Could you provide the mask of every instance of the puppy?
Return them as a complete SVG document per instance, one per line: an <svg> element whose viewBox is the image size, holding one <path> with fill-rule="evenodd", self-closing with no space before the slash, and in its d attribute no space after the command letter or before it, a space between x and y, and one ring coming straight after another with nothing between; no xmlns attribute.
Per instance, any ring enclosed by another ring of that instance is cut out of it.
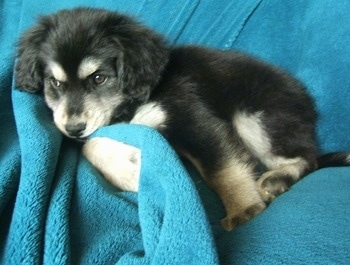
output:
<svg viewBox="0 0 350 265"><path fill-rule="evenodd" d="M99 9L78 8L71 10L64 10L52 15L41 17L37 24L24 33L19 43L17 64L15 69L16 87L31 92L43 90L46 103L53 113L54 122L62 133L71 138L85 139L100 127L119 122L128 122L147 125L155 128L164 135L176 150L191 161L201 174L206 182L220 197L228 214L222 221L222 225L227 231L249 220L260 212L276 197L309 172L325 166L350 165L350 155L346 153L331 154L318 159L315 141L315 130L316 114L313 102L301 83L279 69L239 52L213 50L194 46L172 47L167 44L163 37L136 22L128 16ZM98 161L104 159L104 151L110 160L114 155L126 151L125 146L109 144L108 139L97 140L93 139L86 143L89 147L85 154L103 172L104 164ZM106 170L104 175L116 185L127 190L137 191L137 179L132 180L130 185L123 185L125 180L118 182L118 170ZM256 164L263 165L267 171L257 178ZM129 161L139 161L140 155L132 150ZM106 152L109 146L115 151ZM99 149L97 158L93 152Z"/></svg>

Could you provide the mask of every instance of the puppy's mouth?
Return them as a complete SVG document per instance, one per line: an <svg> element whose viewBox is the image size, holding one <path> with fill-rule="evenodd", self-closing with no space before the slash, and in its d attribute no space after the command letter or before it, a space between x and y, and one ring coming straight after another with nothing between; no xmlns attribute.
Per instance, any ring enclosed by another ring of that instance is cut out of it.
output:
<svg viewBox="0 0 350 265"><path fill-rule="evenodd" d="M78 141L86 141L88 137L98 129L98 126L97 128L93 128L89 127L86 123L79 123L75 124L67 124L62 126L57 125L57 126L61 131L64 134L68 137L74 139Z"/></svg>
<svg viewBox="0 0 350 265"><path fill-rule="evenodd" d="M91 113L87 112L77 115L68 116L65 111L56 110L54 113L54 122L58 129L65 135L70 138L84 141L92 134L97 130L103 126L107 125L109 121L108 113L95 112Z"/></svg>
<svg viewBox="0 0 350 265"><path fill-rule="evenodd" d="M86 123L80 122L82 123L70 124L66 124L64 127L66 132L69 137L76 138L84 137L85 132L87 125Z"/></svg>

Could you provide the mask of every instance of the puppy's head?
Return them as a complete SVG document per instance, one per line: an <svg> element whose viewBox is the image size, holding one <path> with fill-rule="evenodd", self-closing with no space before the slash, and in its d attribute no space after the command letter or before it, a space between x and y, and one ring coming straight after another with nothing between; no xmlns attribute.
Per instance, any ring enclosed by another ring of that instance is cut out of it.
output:
<svg viewBox="0 0 350 265"><path fill-rule="evenodd" d="M138 106L148 100L151 90L157 83L168 59L168 51L162 38L150 30L140 25L128 17L115 13L102 10L81 8L70 10L64 10L52 15L42 17L36 25L25 32L19 43L18 52L18 58L15 70L16 87L29 92L36 92L43 89L46 102L53 113L55 123L60 130L69 137L78 138L84 138L88 136L101 126L109 124L118 119L128 121L129 117Z"/></svg>

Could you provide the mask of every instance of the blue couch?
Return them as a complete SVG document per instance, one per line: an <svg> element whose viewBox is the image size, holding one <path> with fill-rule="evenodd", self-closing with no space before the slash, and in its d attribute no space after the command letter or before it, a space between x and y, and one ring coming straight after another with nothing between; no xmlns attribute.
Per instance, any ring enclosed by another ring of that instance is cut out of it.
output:
<svg viewBox="0 0 350 265"><path fill-rule="evenodd" d="M55 127L41 95L24 93L12 88L15 44L20 33L32 24L38 15L76 6L101 7L134 15L142 22L164 34L175 44L199 44L222 49L237 49L253 54L287 70L303 81L315 99L320 116L317 129L320 153L342 150L350 151L350 1L316 0L279 1L275 0L205 0L141 1L115 0L97 1L93 0L59 1L3 0L0 5L0 224L0 264L11 264L219 264L350 264L350 167L330 168L314 172L293 186L291 190L279 197L261 214L246 224L230 232L223 231L218 223L225 213L219 199L204 183L192 167L179 159L163 138L154 129L132 125L113 125L101 129L93 136L105 136L137 146L142 150L141 180L139 193L121 192L110 186L80 154L78 145L62 137Z"/></svg>

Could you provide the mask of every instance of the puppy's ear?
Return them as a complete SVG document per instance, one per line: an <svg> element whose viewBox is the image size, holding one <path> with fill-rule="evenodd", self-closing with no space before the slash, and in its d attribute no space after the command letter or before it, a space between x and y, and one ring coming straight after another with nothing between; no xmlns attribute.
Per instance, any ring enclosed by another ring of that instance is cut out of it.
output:
<svg viewBox="0 0 350 265"><path fill-rule="evenodd" d="M25 32L22 36L19 42L17 52L17 60L15 68L15 84L17 88L30 92L36 92L42 89L43 83L43 71L42 66L40 62L39 57L41 46L46 37L47 31L47 27L43 23L39 23Z"/></svg>
<svg viewBox="0 0 350 265"><path fill-rule="evenodd" d="M123 88L124 95L128 96L131 101L144 102L148 100L151 90L156 86L165 67L168 61L169 54L169 50L163 37L157 34L151 30L132 21L129 20L130 24L127 23L119 27L115 35L115 39L122 47L122 52L119 53L117 61L117 69L121 87Z"/></svg>

